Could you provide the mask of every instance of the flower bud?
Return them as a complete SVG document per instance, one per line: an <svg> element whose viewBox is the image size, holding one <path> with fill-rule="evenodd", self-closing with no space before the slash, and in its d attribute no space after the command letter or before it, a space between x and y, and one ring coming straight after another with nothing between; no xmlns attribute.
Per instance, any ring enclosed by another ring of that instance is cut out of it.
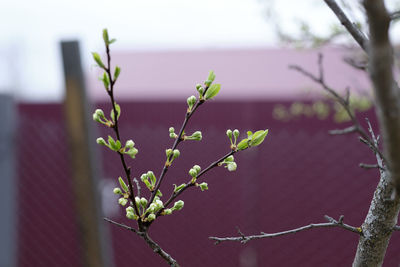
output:
<svg viewBox="0 0 400 267"><path fill-rule="evenodd" d="M226 132L226 134L231 141L232 138L232 130L228 129Z"/></svg>
<svg viewBox="0 0 400 267"><path fill-rule="evenodd" d="M197 176L197 171L195 169L191 168L189 171L189 175L194 178Z"/></svg>
<svg viewBox="0 0 400 267"><path fill-rule="evenodd" d="M152 221L156 219L156 217L154 213L150 213L152 214L149 214L147 218L149 220L147 221Z"/></svg>
<svg viewBox="0 0 400 267"><path fill-rule="evenodd" d="M180 151L178 149L174 149L176 150L173 150L173 159L174 159L180 156Z"/></svg>
<svg viewBox="0 0 400 267"><path fill-rule="evenodd" d="M127 212L134 213L134 210L132 206L130 206L126 208L126 212L129 213Z"/></svg>
<svg viewBox="0 0 400 267"><path fill-rule="evenodd" d="M135 198L135 202L138 208L140 205L140 199L137 195Z"/></svg>
<svg viewBox="0 0 400 267"><path fill-rule="evenodd" d="M124 152L129 155L133 160L138 152L138 149L134 148L129 149L127 152Z"/></svg>
<svg viewBox="0 0 400 267"><path fill-rule="evenodd" d="M129 149L133 148L135 144L132 140L128 140L127 142L126 140L126 144L125 147Z"/></svg>
<svg viewBox="0 0 400 267"><path fill-rule="evenodd" d="M122 178L123 177L119 177L118 179L121 187L125 192L128 192L129 190L128 186L126 185Z"/></svg>
<svg viewBox="0 0 400 267"><path fill-rule="evenodd" d="M119 202L120 205L125 206L127 204L128 200L124 198L119 198L118 202Z"/></svg>
<svg viewBox="0 0 400 267"><path fill-rule="evenodd" d="M105 117L104 116L104 112L100 109L96 109L95 112L95 114L101 118Z"/></svg>
<svg viewBox="0 0 400 267"><path fill-rule="evenodd" d="M176 202L175 202L173 207L172 210L180 210L182 209L184 205L184 201L180 200Z"/></svg>
<svg viewBox="0 0 400 267"><path fill-rule="evenodd" d="M142 207L146 207L148 202L146 198L142 197L140 200L140 205L141 203Z"/></svg>
<svg viewBox="0 0 400 267"><path fill-rule="evenodd" d="M188 110L191 111L191 110L195 104L197 100L195 96L191 95L193 96L188 97L187 100L188 108L189 106Z"/></svg>
<svg viewBox="0 0 400 267"><path fill-rule="evenodd" d="M147 173L147 177L150 178L151 184L154 185L156 184L156 178L153 172L152 171L148 171Z"/></svg>
<svg viewBox="0 0 400 267"><path fill-rule="evenodd" d="M100 145L106 145L107 144L104 139L105 138L100 137L96 139L96 143Z"/></svg>
<svg viewBox="0 0 400 267"><path fill-rule="evenodd" d="M227 164L227 169L230 171L235 171L237 168L237 164L235 162L231 162Z"/></svg>
<svg viewBox="0 0 400 267"><path fill-rule="evenodd" d="M190 136L188 136L184 139L191 140L200 141L202 139L202 135L201 131L197 131L195 132Z"/></svg>
<svg viewBox="0 0 400 267"><path fill-rule="evenodd" d="M163 211L165 215L169 215L172 214L172 210L170 209L164 209L164 211Z"/></svg>
<svg viewBox="0 0 400 267"><path fill-rule="evenodd" d="M201 191L208 190L208 184L204 182L200 184L199 185L199 186L201 190Z"/></svg>
<svg viewBox="0 0 400 267"><path fill-rule="evenodd" d="M175 131L174 127L170 127L169 129L169 133L174 133Z"/></svg>
<svg viewBox="0 0 400 267"><path fill-rule="evenodd" d="M171 149L166 149L166 152L165 150L167 158L171 156L170 155L174 154L173 153L173 150Z"/></svg>
<svg viewBox="0 0 400 267"><path fill-rule="evenodd" d="M238 138L240 133L239 130L235 129L233 132L233 133L235 140Z"/></svg>
<svg viewBox="0 0 400 267"><path fill-rule="evenodd" d="M135 216L136 215L132 212L127 212L126 215L127 218L132 220L136 220L137 219L137 215Z"/></svg>
<svg viewBox="0 0 400 267"><path fill-rule="evenodd" d="M195 171L196 169L197 174L198 173L201 171L201 167L199 165L195 165L192 167Z"/></svg>
<svg viewBox="0 0 400 267"><path fill-rule="evenodd" d="M114 194L122 194L122 190L119 188L114 188L113 191Z"/></svg>

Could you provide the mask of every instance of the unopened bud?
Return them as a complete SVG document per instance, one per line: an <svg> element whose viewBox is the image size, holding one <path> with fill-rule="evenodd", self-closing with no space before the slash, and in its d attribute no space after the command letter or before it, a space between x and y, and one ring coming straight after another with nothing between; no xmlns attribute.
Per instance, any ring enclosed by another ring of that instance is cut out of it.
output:
<svg viewBox="0 0 400 267"><path fill-rule="evenodd" d="M156 217L154 213L150 213L152 214L149 214L147 218L149 220L147 221L151 221L155 220Z"/></svg>
<svg viewBox="0 0 400 267"><path fill-rule="evenodd" d="M180 151L178 149L174 149L176 150L173 150L173 159L174 159L180 156Z"/></svg>
<svg viewBox="0 0 400 267"><path fill-rule="evenodd" d="M189 171L189 175L194 178L195 177L197 176L197 171L195 169L191 168Z"/></svg>
<svg viewBox="0 0 400 267"><path fill-rule="evenodd" d="M196 169L197 174L198 173L201 171L201 167L199 165L195 165L192 167L195 171Z"/></svg>
<svg viewBox="0 0 400 267"><path fill-rule="evenodd" d="M146 207L148 202L146 198L142 197L140 200L140 202L142 206L142 207Z"/></svg>
<svg viewBox="0 0 400 267"><path fill-rule="evenodd" d="M176 202L175 202L173 207L172 210L181 210L183 208L184 204L185 203L181 200L180 200Z"/></svg>
<svg viewBox="0 0 400 267"><path fill-rule="evenodd" d="M169 215L172 214L172 210L170 209L164 209L164 211L163 211L165 215Z"/></svg>
<svg viewBox="0 0 400 267"><path fill-rule="evenodd" d="M233 134L235 138L235 140L238 138L240 133L239 130L235 129L233 132Z"/></svg>
<svg viewBox="0 0 400 267"><path fill-rule="evenodd" d="M208 190L208 184L204 182L200 184L199 185L199 186L201 190L201 191Z"/></svg>
<svg viewBox="0 0 400 267"><path fill-rule="evenodd" d="M96 139L96 143L102 145L106 145L106 144L105 140L101 137L100 137Z"/></svg>
<svg viewBox="0 0 400 267"><path fill-rule="evenodd" d="M229 139L232 139L232 130L228 129L226 132L226 136L227 135Z"/></svg>
<svg viewBox="0 0 400 267"><path fill-rule="evenodd" d="M230 171L235 171L237 168L237 164L235 162L231 162L227 164L227 169Z"/></svg>
<svg viewBox="0 0 400 267"><path fill-rule="evenodd" d="M114 194L122 194L122 190L119 188L114 188L113 191Z"/></svg>
<svg viewBox="0 0 400 267"><path fill-rule="evenodd" d="M175 131L174 127L170 127L169 129L169 133L174 133Z"/></svg>
<svg viewBox="0 0 400 267"><path fill-rule="evenodd" d="M132 140L128 140L126 143L125 147L129 149L133 148L135 144Z"/></svg>
<svg viewBox="0 0 400 267"><path fill-rule="evenodd" d="M125 206L127 204L128 200L124 198L119 198L118 202L119 202L120 205Z"/></svg>

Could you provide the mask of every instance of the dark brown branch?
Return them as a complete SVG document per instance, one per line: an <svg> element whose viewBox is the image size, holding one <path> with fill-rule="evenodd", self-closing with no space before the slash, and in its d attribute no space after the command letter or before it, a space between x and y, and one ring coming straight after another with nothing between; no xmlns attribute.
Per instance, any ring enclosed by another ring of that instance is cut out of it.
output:
<svg viewBox="0 0 400 267"><path fill-rule="evenodd" d="M224 238L216 237L209 237L209 239L214 240L216 245L222 242L231 241L239 242L243 243L243 244L255 239L272 238L292 234L316 228L330 228L337 227L359 234L357 235L362 235L361 228L348 225L343 223L344 215L340 216L339 220L336 220L326 215L325 214L325 219L329 222L323 223L311 224L294 229L275 233L270 233L270 234L262 232L258 235L254 235L246 236L238 229L239 236L235 237L222 237Z"/></svg>
<svg viewBox="0 0 400 267"><path fill-rule="evenodd" d="M369 164L361 163L360 162L359 167L366 169L374 169L379 168L380 170L380 168L378 164Z"/></svg>
<svg viewBox="0 0 400 267"><path fill-rule="evenodd" d="M109 46L107 42L105 44L106 48L107 62L107 66L104 68L106 72L110 82L110 87L107 91L110 98L111 103L114 114L114 123L112 127L115 133L117 139L122 143L120 135L118 121L119 123L118 114L116 107L116 103L114 97L114 85L116 81L112 76L111 71L111 56ZM133 185L131 179L131 171L130 167L128 167L126 163L124 154L120 152L116 152L119 154L120 158L126 177L125 179L128 181L129 193L129 197L132 203L132 205L136 214L140 214L137 206L135 200L135 195ZM139 219L138 223L140 226L141 222Z"/></svg>
<svg viewBox="0 0 400 267"><path fill-rule="evenodd" d="M368 39L363 32L359 29L355 23L351 22L344 12L335 0L324 0L325 2L334 13L337 17L341 23L352 36L359 45L361 46L366 52L369 41Z"/></svg>
<svg viewBox="0 0 400 267"><path fill-rule="evenodd" d="M118 226L127 230L131 231L135 233L143 239L153 251L159 255L165 260L167 261L170 266L179 267L179 264L155 242L152 240L146 231L141 232L136 229L133 228L123 224L119 223L107 218L104 218L104 220L110 223Z"/></svg>

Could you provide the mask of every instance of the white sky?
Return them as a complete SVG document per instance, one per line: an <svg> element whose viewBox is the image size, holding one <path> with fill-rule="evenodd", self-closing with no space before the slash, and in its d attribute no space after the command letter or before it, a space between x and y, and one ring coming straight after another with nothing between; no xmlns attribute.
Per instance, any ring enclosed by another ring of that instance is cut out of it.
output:
<svg viewBox="0 0 400 267"><path fill-rule="evenodd" d="M58 0L2 0L0 11L0 74L0 92L12 93L19 99L33 101L60 101L63 95L63 80L59 41L77 39L81 40L81 52L84 61L83 68L90 72L91 61L90 51L102 51L101 31L105 27L109 28L110 36L118 39L113 49L126 49L145 50L235 48L270 47L278 44L271 23L265 19L265 2L272 4L271 0L212 0ZM290 0L277 0L274 5L284 28L290 32L297 27L296 19L307 19L317 32L324 32L336 20L329 9L319 0L296 1Z"/></svg>

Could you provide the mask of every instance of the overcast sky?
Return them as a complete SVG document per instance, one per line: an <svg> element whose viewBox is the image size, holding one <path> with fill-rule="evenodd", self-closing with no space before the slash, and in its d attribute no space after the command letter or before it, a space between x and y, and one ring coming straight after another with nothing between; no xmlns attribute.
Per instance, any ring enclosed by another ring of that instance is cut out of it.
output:
<svg viewBox="0 0 400 267"><path fill-rule="evenodd" d="M114 49L157 50L180 49L210 49L267 47L276 46L278 42L271 24L266 18L265 2L258 0L110 0L19 0L19 1L2 1L0 14L0 92L10 92L20 99L34 101L57 101L62 98L63 82L59 46L60 40L78 39L81 43L81 52L84 59L84 69L91 69L90 51L102 51L101 31L104 27L108 28L111 36L117 38L118 42L114 45ZM289 0L274 1L277 14L285 29L290 32L297 28L297 19L305 19L311 22L313 29L323 33L335 20L329 9L318 0L297 1Z"/></svg>

